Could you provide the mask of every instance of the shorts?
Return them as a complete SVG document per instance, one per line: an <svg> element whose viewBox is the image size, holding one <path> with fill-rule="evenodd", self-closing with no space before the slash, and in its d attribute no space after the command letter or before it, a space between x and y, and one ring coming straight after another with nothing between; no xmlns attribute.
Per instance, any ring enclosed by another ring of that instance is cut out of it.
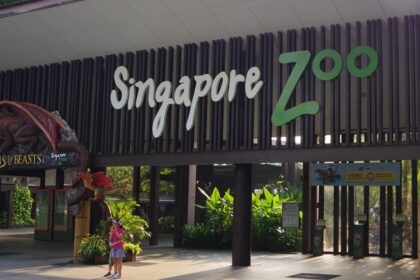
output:
<svg viewBox="0 0 420 280"><path fill-rule="evenodd" d="M124 253L124 249L120 248L122 249L112 249L112 252L113 258L124 258L125 254Z"/></svg>

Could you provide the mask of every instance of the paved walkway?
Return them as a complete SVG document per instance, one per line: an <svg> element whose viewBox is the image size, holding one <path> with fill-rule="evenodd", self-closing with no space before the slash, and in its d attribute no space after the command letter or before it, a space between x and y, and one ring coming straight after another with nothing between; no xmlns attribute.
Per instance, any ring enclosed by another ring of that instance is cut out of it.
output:
<svg viewBox="0 0 420 280"><path fill-rule="evenodd" d="M233 279L293 279L287 277L301 273L308 273L340 275L337 279L359 280L366 279L372 280L381 279L415 279L417 260L405 259L395 262L385 258L372 257L355 261L348 257L325 255L321 257L311 257L299 254L275 254L258 252L253 254L251 267L241 268L231 268L231 253L227 251L214 251L175 249L167 244L157 247L145 247L142 255L136 263L124 263L123 274L123 279L151 279L181 280L198 279L210 280ZM47 280L54 279L60 280L73 279L104 279L100 277L107 271L107 266L76 265L71 263L71 244L34 241L30 238L21 238L0 236L0 280L43 279Z"/></svg>
<svg viewBox="0 0 420 280"><path fill-rule="evenodd" d="M22 227L20 228L1 229L0 230L0 238L3 237L29 237L33 236L34 232L34 228L32 227Z"/></svg>

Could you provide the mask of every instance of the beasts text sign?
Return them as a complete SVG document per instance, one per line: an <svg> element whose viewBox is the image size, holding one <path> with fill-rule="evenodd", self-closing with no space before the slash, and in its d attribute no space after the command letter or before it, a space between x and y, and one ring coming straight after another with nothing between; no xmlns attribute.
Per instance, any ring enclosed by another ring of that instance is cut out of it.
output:
<svg viewBox="0 0 420 280"><path fill-rule="evenodd" d="M31 154L12 154L0 155L0 170L14 170L37 169L43 169L78 166L81 163L74 153L63 153L47 152L49 153Z"/></svg>

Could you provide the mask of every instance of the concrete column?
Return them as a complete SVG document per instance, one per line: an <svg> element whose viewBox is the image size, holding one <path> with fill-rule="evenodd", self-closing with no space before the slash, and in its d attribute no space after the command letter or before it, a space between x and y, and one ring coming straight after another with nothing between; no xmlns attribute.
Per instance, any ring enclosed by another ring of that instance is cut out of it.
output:
<svg viewBox="0 0 420 280"><path fill-rule="evenodd" d="M237 164L235 167L235 178L234 201L233 226L233 237L232 260L232 266L250 266L251 264L251 203L253 180L252 164Z"/></svg>
<svg viewBox="0 0 420 280"><path fill-rule="evenodd" d="M175 217L174 240L174 247L180 247L182 244L182 230L183 226L187 223L188 206L188 194L189 166L176 166L175 193Z"/></svg>
<svg viewBox="0 0 420 280"><path fill-rule="evenodd" d="M158 245L158 221L160 212L159 201L159 197L160 175L160 166L151 166L151 178L150 176L151 182L150 192L149 211L149 229L151 232L151 237L149 241L149 245Z"/></svg>
<svg viewBox="0 0 420 280"><path fill-rule="evenodd" d="M194 225L195 221L195 211L196 191L197 171L197 166L195 165L190 165L189 167L189 171L188 192L188 202L187 219L187 223L191 225Z"/></svg>

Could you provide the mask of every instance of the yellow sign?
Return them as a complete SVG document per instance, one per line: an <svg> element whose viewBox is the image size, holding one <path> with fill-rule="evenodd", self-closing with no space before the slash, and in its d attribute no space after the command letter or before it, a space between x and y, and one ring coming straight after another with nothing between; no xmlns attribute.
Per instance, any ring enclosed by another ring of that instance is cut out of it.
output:
<svg viewBox="0 0 420 280"><path fill-rule="evenodd" d="M6 166L19 165L38 165L43 163L43 158L41 154L27 154L25 155L4 155L0 156L0 169L6 167Z"/></svg>
<svg viewBox="0 0 420 280"><path fill-rule="evenodd" d="M374 182L387 182L394 181L396 180L396 176L395 172L391 171L351 171L346 173L346 180L352 182L367 182L365 181Z"/></svg>

